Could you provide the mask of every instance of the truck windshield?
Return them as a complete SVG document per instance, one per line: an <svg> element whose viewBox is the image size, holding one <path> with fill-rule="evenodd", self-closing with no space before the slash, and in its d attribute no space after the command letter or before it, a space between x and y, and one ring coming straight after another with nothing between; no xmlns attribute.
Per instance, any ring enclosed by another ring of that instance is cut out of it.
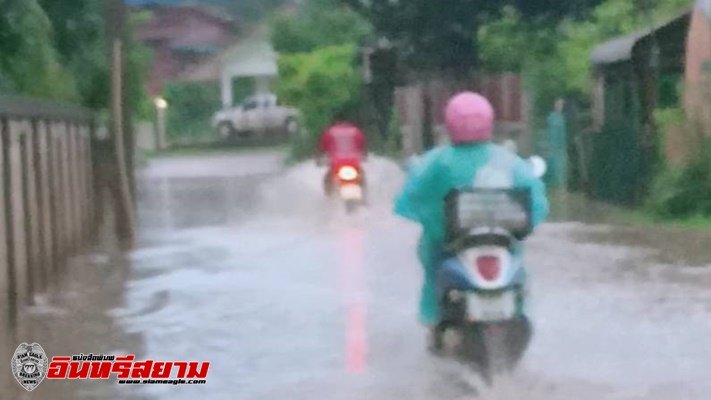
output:
<svg viewBox="0 0 711 400"><path fill-rule="evenodd" d="M252 99L244 102L242 107L244 111L251 110L257 108L258 104L258 103L256 100Z"/></svg>

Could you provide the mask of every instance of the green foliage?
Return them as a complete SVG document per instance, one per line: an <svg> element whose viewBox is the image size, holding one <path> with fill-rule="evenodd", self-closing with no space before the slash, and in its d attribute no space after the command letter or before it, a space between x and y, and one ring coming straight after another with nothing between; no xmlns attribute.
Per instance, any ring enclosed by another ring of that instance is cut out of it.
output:
<svg viewBox="0 0 711 400"><path fill-rule="evenodd" d="M280 56L279 65L280 78L277 88L277 94L285 103L293 105L301 111L303 127L307 130L306 137L296 143L293 149L293 156L297 158L311 155L320 134L331 122L336 113L341 112L349 113L354 117L359 108L361 85L361 76L354 63L356 48L352 45L322 47L311 52Z"/></svg>
<svg viewBox="0 0 711 400"><path fill-rule="evenodd" d="M689 150L690 161L681 168L662 166L661 172L656 176L648 200L647 205L653 216L662 219L687 219L695 217L711 217L711 142L696 126L690 126L682 107L673 107L664 109L655 110L654 116L658 131L662 134L669 132L671 128L677 127L676 134L685 135L693 134L696 138L690 138L690 143L699 143Z"/></svg>
<svg viewBox="0 0 711 400"><path fill-rule="evenodd" d="M221 107L219 87L213 84L189 83L176 83L165 86L165 98L169 105L167 112L167 135L173 139L188 139L203 138L211 132L210 122L212 114Z"/></svg>
<svg viewBox="0 0 711 400"><path fill-rule="evenodd" d="M478 37L484 70L495 72L514 72L522 74L525 86L531 96L535 126L544 126L545 120L555 99L563 95L567 88L564 67L559 50L559 32L549 24L537 24L524 20L520 12L511 7L505 7L502 11L502 18L486 23L478 32Z"/></svg>
<svg viewBox="0 0 711 400"><path fill-rule="evenodd" d="M345 7L337 4L326 7L318 1L313 1L295 14L285 14L277 16L272 22L272 42L277 52L284 53L291 53L308 52L320 47L335 46L361 42L370 32L370 25L357 14Z"/></svg>
<svg viewBox="0 0 711 400"><path fill-rule="evenodd" d="M672 108L658 109L654 111L654 118L658 139L658 143L664 144L666 135L669 133L672 128L678 128L678 130L674 131L677 134L686 134L685 123L686 125L686 118L684 110L680 107L674 107ZM665 166L665 146L662 145L657 147L659 152L658 157L658 169L663 170Z"/></svg>
<svg viewBox="0 0 711 400"><path fill-rule="evenodd" d="M524 64L530 45L528 27L522 20L520 13L512 7L504 7L501 18L482 25L477 34L480 47L480 56L483 69L499 72L506 71L519 72Z"/></svg>
<svg viewBox="0 0 711 400"><path fill-rule="evenodd" d="M406 62L408 68L418 72L427 71L441 75L448 72L464 77L471 69L479 66L479 45L477 36L470 34L498 17L502 7L509 6L510 10L516 9L525 21L538 21L550 25L567 16L578 18L585 15L590 8L599 4L601 0L572 0L560 1L538 0L454 0L444 3L436 1L347 0L341 0L365 17L372 24L377 35L387 37L399 44L400 55ZM505 52L499 58L507 59L515 64L519 64L512 55L513 49L505 45L495 47ZM512 17L504 12L504 24L493 29L506 29L508 20ZM483 55L491 61L496 51Z"/></svg>
<svg viewBox="0 0 711 400"><path fill-rule="evenodd" d="M555 99L568 94L589 95L591 88L591 72L590 53L595 46L604 41L620 35L631 33L650 26L647 15L641 7L643 3L627 0L607 0L597 5L585 19L571 18L581 16L575 13L556 24L551 24L549 20L541 21L529 18L527 7L535 7L534 1L528 6L504 7L499 18L487 22L477 32L483 69L497 72L506 71L521 72L532 99L535 126L540 126L550 110ZM682 8L689 5L689 0L652 0L651 19L657 23L672 16ZM587 5L597 4L588 1Z"/></svg>
<svg viewBox="0 0 711 400"><path fill-rule="evenodd" d="M662 219L684 219L698 216L707 217L711 216L711 144L706 143L700 155L692 160L689 164L680 169L668 169L658 175L654 182L648 202L648 207L653 214Z"/></svg>
<svg viewBox="0 0 711 400"><path fill-rule="evenodd" d="M649 27L650 21L643 7L644 2L636 2L628 0L607 0L595 8L588 20L577 22L567 21L562 24L563 39L560 44L561 59L565 65L565 74L568 85L568 90L587 94L591 91L591 65L589 61L590 53L594 47L604 41L620 35L629 34ZM690 6L690 0L654 0L650 2L652 9L650 13L652 21L657 24L673 16L684 8Z"/></svg>
<svg viewBox="0 0 711 400"><path fill-rule="evenodd" d="M205 140L212 137L211 116L222 107L220 88L213 83L186 83L176 82L165 86L163 95L169 105L167 112L167 135L175 141L188 143ZM236 105L245 98L253 93L253 80L248 78L242 78L233 80L233 91Z"/></svg>
<svg viewBox="0 0 711 400"><path fill-rule="evenodd" d="M72 74L76 79L76 85L83 105L92 108L100 108L108 103L109 82L107 53L105 45L103 3L89 0L64 0L60 2L52 0L39 0L52 25L52 42L58 53L62 63Z"/></svg>
<svg viewBox="0 0 711 400"><path fill-rule="evenodd" d="M660 109L654 111L655 124L659 130L666 131L673 126L679 126L685 122L685 114L683 109L679 107L674 108Z"/></svg>
<svg viewBox="0 0 711 400"><path fill-rule="evenodd" d="M153 60L153 55L151 50L146 45L134 40L129 40L126 45L127 57L127 74L125 75L128 80L128 91L131 98L132 110L139 119L147 120L151 119L155 111L152 99L148 95L145 90L146 77L149 75ZM150 14L143 12L129 13L129 32L133 32L144 22L151 18ZM102 76L103 74L98 71L105 71L104 74L108 74L108 70L103 70L100 64L97 63L97 75ZM99 48L101 47L98 43L95 47Z"/></svg>
<svg viewBox="0 0 711 400"><path fill-rule="evenodd" d="M253 79L244 77L234 79L232 83L233 98L234 104L239 104L243 102L246 98L254 93L255 89L255 83Z"/></svg>
<svg viewBox="0 0 711 400"><path fill-rule="evenodd" d="M2 11L0 18L0 91L64 102L77 103L96 110L108 108L110 88L108 56L105 39L104 2L92 0L0 0ZM126 45L127 53L126 88L131 96L130 103L140 116L144 117L153 109L143 92L143 77L150 59L150 54L145 47L130 41ZM129 22L129 30L135 28L137 14Z"/></svg>
<svg viewBox="0 0 711 400"><path fill-rule="evenodd" d="M0 4L1 11L0 16L0 77L3 89L8 92L59 101L78 102L79 96L73 76L62 65L52 42L52 28L51 21L36 0L3 0Z"/></svg>

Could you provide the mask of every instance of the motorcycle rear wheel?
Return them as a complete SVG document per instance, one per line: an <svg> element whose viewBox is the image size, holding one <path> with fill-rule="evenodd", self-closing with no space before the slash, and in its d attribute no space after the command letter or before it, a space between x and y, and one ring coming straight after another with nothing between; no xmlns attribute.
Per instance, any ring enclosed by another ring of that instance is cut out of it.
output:
<svg viewBox="0 0 711 400"><path fill-rule="evenodd" d="M492 386L497 375L506 375L513 371L522 357L529 344L531 335L531 326L527 318L522 317L515 320L497 324L490 324L476 323L462 328L463 339L461 353L465 360L482 376L487 385Z"/></svg>

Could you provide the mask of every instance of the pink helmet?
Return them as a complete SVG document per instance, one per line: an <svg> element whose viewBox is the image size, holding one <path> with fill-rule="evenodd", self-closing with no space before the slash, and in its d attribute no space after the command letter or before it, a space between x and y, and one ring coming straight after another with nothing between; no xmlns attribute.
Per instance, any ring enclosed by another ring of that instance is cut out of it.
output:
<svg viewBox="0 0 711 400"><path fill-rule="evenodd" d="M494 110L490 103L485 97L473 92L463 92L454 96L449 102L446 107L445 116L445 124L452 143L457 144L461 143L487 141L491 140L492 136L494 116Z"/></svg>

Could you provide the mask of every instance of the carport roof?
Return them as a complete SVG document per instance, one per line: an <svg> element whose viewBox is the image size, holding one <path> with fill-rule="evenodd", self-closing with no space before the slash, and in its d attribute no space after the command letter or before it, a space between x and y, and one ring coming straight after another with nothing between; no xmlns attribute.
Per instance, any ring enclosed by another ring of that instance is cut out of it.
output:
<svg viewBox="0 0 711 400"><path fill-rule="evenodd" d="M593 65L605 65L628 60L631 58L633 49L636 43L649 35L653 32L657 31L690 14L691 9L687 9L678 14L673 18L669 19L658 25L653 29L648 28L637 32L615 38L602 43L596 46L592 51L590 57Z"/></svg>
<svg viewBox="0 0 711 400"><path fill-rule="evenodd" d="M649 34L652 31L648 29L647 30L641 31L631 34L613 39L598 45L593 50L591 54L591 61L596 65L609 64L630 59L632 54L632 50L636 42L640 39Z"/></svg>

